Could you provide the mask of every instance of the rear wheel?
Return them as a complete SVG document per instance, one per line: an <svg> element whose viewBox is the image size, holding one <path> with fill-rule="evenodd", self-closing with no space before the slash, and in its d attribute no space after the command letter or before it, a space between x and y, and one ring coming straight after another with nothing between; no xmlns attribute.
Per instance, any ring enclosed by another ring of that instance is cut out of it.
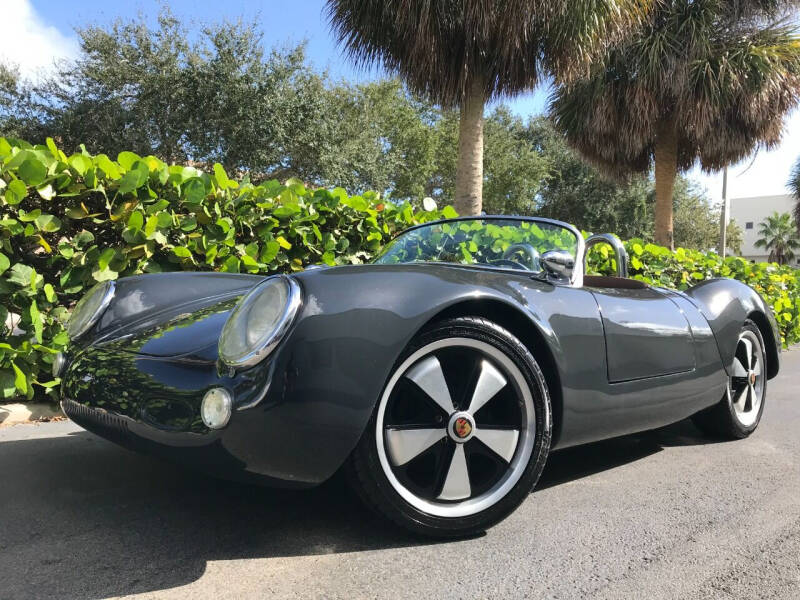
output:
<svg viewBox="0 0 800 600"><path fill-rule="evenodd" d="M757 428L763 412L767 387L767 369L763 338L757 326L752 321L746 320L737 342L732 371L724 397L718 404L695 415L692 419L700 429L709 434L735 439L740 439L748 436Z"/></svg>
<svg viewBox="0 0 800 600"><path fill-rule="evenodd" d="M538 480L549 450L551 430L550 400L543 374L530 352L514 335L488 320L472 317L444 320L419 335L404 352L390 377L368 427L350 460L351 482L368 505L408 529L428 535L447 537L467 535L481 531L506 517L522 502Z"/></svg>

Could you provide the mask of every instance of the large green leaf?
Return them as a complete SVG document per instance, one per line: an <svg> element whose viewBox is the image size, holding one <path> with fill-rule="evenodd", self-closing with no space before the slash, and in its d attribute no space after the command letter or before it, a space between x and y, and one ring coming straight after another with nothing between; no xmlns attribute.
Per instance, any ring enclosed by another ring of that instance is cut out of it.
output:
<svg viewBox="0 0 800 600"><path fill-rule="evenodd" d="M128 222L128 227L135 229L141 229L144 224L144 218L143 213L137 210L131 213Z"/></svg>
<svg viewBox="0 0 800 600"><path fill-rule="evenodd" d="M116 180L120 178L122 174L119 166L113 162L105 154L100 154L93 159L97 167L102 170L106 177L112 180Z"/></svg>
<svg viewBox="0 0 800 600"><path fill-rule="evenodd" d="M50 214L43 214L36 217L35 222L37 226L41 231L48 232L54 232L60 229L62 224L60 219Z"/></svg>
<svg viewBox="0 0 800 600"><path fill-rule="evenodd" d="M35 336L37 341L41 344L43 340L43 325L41 313L39 312L37 304L35 300L32 300L29 310L30 317L34 328Z"/></svg>
<svg viewBox="0 0 800 600"><path fill-rule="evenodd" d="M143 186L148 181L149 171L146 165L143 162L139 161L134 164L133 168L123 175L122 179L121 179L118 191L119 194L127 194Z"/></svg>
<svg viewBox="0 0 800 600"><path fill-rule="evenodd" d="M6 399L11 399L17 394L16 375L13 369L0 367L0 396Z"/></svg>
<svg viewBox="0 0 800 600"><path fill-rule="evenodd" d="M20 286L26 287L31 285L31 282L35 280L36 276L36 272L33 267L20 263L16 263L11 268L7 277L8 280Z"/></svg>
<svg viewBox="0 0 800 600"><path fill-rule="evenodd" d="M68 159L68 163L79 175L84 176L88 170L92 167L92 161L87 157L81 154L75 154Z"/></svg>
<svg viewBox="0 0 800 600"><path fill-rule="evenodd" d="M24 199L27 193L26 184L19 180L13 180L8 185L5 191L5 196L6 202L10 205L17 205Z"/></svg>
<svg viewBox="0 0 800 600"><path fill-rule="evenodd" d="M118 279L119 273L107 267L103 268L97 268L92 271L92 277L94 281L100 282Z"/></svg>
<svg viewBox="0 0 800 600"><path fill-rule="evenodd" d="M223 167L219 163L215 163L213 166L216 182L221 189L224 189L228 187L230 183L230 181Z"/></svg>
<svg viewBox="0 0 800 600"><path fill-rule="evenodd" d="M107 248L101 252L97 262L100 269L102 270L107 268L116 255L116 250L113 248Z"/></svg>
<svg viewBox="0 0 800 600"><path fill-rule="evenodd" d="M187 181L183 186L184 201L190 204L200 204L204 199L206 195L206 190L204 182L199 178L195 177Z"/></svg>
<svg viewBox="0 0 800 600"><path fill-rule="evenodd" d="M20 166L17 173L22 180L29 186L38 186L44 181L47 175L47 169L46 165L34 156L29 156Z"/></svg>
<svg viewBox="0 0 800 600"><path fill-rule="evenodd" d="M28 388L28 383L26 374L18 367L16 363L12 361L11 363L14 373L14 383L17 390L23 394L27 394Z"/></svg>
<svg viewBox="0 0 800 600"><path fill-rule="evenodd" d="M127 151L123 151L118 154L117 161L120 166L125 170L130 171L133 167L136 162L141 160L141 157L136 154L132 152Z"/></svg>

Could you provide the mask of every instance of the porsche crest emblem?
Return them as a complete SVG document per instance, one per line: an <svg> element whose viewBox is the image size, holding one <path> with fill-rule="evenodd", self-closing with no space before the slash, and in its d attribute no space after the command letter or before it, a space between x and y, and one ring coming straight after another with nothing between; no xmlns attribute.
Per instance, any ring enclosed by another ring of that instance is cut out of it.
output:
<svg viewBox="0 0 800 600"><path fill-rule="evenodd" d="M468 437L472 431L472 426L469 420L465 418L461 417L456 419L453 425L453 429L456 436L462 439Z"/></svg>

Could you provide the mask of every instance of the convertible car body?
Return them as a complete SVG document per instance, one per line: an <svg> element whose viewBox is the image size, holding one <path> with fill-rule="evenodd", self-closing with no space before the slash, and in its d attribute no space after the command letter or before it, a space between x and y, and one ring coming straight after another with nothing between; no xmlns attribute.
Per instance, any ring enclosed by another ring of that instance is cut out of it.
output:
<svg viewBox="0 0 800 600"><path fill-rule="evenodd" d="M705 431L742 438L756 428L765 403L766 381L779 371L780 338L769 308L752 288L728 278L705 281L685 292L656 288L627 277L627 255L615 238L603 234L586 240L571 225L535 218L483 217L418 225L397 237L373 264L310 269L295 274L268 277L217 273L178 273L143 275L100 285L79 302L70 323L71 346L55 363L65 413L84 428L126 446L167 456L225 477L252 479L283 486L312 486L325 481L344 465L365 501L402 525L429 535L461 535L485 528L512 512L534 485L551 450L655 428L692 416ZM618 277L585 276L585 254L595 242L613 245Z"/></svg>

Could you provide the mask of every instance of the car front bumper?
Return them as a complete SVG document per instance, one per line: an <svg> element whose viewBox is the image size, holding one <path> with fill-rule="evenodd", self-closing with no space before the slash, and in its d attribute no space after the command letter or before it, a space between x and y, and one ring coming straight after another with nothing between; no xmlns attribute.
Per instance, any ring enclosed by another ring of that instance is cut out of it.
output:
<svg viewBox="0 0 800 600"><path fill-rule="evenodd" d="M65 414L82 427L126 448L167 458L224 478L249 481L284 487L309 487L320 483L332 475L352 448L355 426L339 411L333 415L322 390L307 387L310 379L299 376L295 352L285 346L261 364L240 373L221 372L216 362L185 357L152 357L123 351L118 348L97 346L82 349L69 358L62 376L61 403ZM203 422L200 412L203 395L213 387L224 387L235 398L232 414L227 426L211 430Z"/></svg>

